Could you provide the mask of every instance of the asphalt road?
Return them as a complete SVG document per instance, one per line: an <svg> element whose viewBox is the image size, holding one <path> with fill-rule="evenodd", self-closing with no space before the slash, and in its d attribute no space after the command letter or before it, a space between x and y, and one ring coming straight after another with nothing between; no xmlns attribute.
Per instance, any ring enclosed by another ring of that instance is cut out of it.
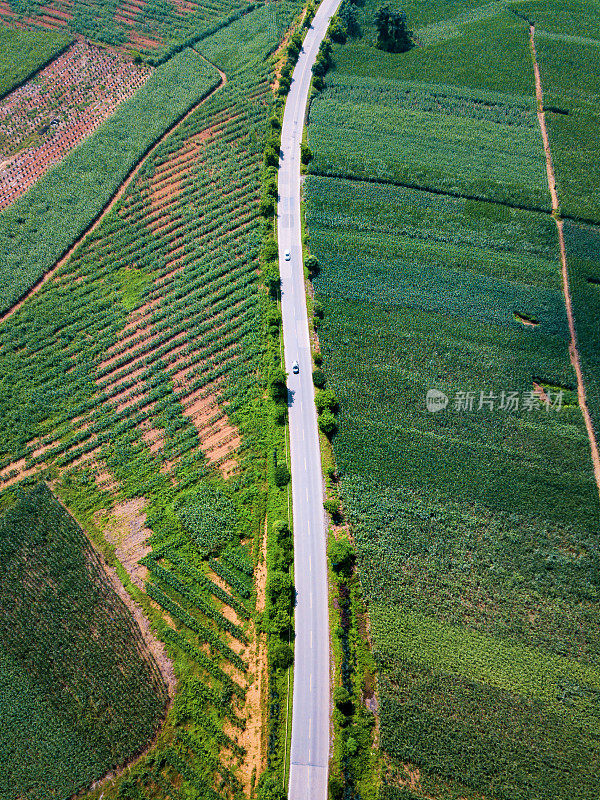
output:
<svg viewBox="0 0 600 800"><path fill-rule="evenodd" d="M296 630L289 800L326 800L329 755L330 671L326 536L317 417L315 409L301 245L300 192L300 149L312 67L330 20L341 0L323 0L304 41L286 104L282 128L277 215L285 361L290 397L289 416L297 603L295 617ZM294 360L299 362L299 375L291 373ZM284 261L285 250L291 251L291 261Z"/></svg>

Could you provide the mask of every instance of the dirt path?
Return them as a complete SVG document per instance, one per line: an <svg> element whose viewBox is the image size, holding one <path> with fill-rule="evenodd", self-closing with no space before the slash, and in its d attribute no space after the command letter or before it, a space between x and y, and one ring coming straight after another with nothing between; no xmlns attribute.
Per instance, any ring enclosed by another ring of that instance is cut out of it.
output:
<svg viewBox="0 0 600 800"><path fill-rule="evenodd" d="M530 42L535 80L537 104L537 113L542 135L545 154L549 190L551 195L553 215L555 219L558 233L560 252L562 285L567 315L570 336L569 349L570 360L576 375L577 383L578 401L584 420L590 444L595 479L600 495L600 455L591 417L587 403L580 356L578 351L577 338L573 312L563 228L563 221L559 216L559 204L549 138L546 125L541 80L535 45L535 26L530 24Z"/></svg>
<svg viewBox="0 0 600 800"><path fill-rule="evenodd" d="M24 302L39 291L41 287L53 277L56 273L68 260L76 249L90 233L97 229L123 195L147 159L151 157L160 145L204 103L227 83L227 78L224 72L215 65L205 59L209 63L217 70L221 78L221 82L208 94L165 131L151 148L131 170L125 178L117 191L104 207L96 219L69 248L56 264L37 281L24 296L0 316L0 325L22 307Z"/></svg>
<svg viewBox="0 0 600 800"><path fill-rule="evenodd" d="M266 767L263 731L263 707L266 690L266 635L254 629L254 636L249 655L249 670L253 677L246 694L245 714L247 718L246 728L238 743L246 748L246 756L241 767L241 778L246 794L251 796L252 778L258 779ZM265 607L267 571L266 563L267 521L265 520L264 532L259 561L255 571L256 599L256 611L262 613Z"/></svg>
<svg viewBox="0 0 600 800"><path fill-rule="evenodd" d="M84 526L77 521L72 512L64 503L58 495L51 484L47 484L53 495L69 516L73 517L85 535L91 550L95 554L98 567L101 568L116 593L129 610L139 630L146 649L145 656L154 670L160 673L168 694L170 708L170 701L174 695L177 683L171 659L167 656L164 644L157 637L152 630L150 623L142 609L129 593L121 581L114 567L107 562L85 530Z"/></svg>

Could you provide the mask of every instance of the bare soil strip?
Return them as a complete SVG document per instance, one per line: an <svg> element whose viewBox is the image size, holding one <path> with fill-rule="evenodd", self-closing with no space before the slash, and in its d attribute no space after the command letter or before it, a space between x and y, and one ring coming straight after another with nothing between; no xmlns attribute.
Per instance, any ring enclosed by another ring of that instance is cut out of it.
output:
<svg viewBox="0 0 600 800"><path fill-rule="evenodd" d="M153 154L166 138L172 134L179 126L189 118L194 111L227 83L227 78L224 72L212 64L219 73L222 81L209 94L197 103L182 117L164 132L146 154L130 171L113 197L108 202L95 220L74 243L54 266L37 281L27 293L0 317L0 324L19 310L25 301L38 292L41 287L54 276L59 269L63 266L87 236L97 228L122 196L138 173L144 163Z"/></svg>
<svg viewBox="0 0 600 800"><path fill-rule="evenodd" d="M600 495L600 455L591 417L587 403L580 356L578 349L569 279L563 228L563 221L559 216L559 204L549 138L546 125L543 103L543 96L540 73L537 58L535 44L535 26L530 24L530 44L534 71L539 124L541 129L546 160L548 183L552 201L553 215L555 219L558 233L561 261L561 276L570 336L569 350L570 360L576 375L577 383L578 400L589 438L595 479Z"/></svg>

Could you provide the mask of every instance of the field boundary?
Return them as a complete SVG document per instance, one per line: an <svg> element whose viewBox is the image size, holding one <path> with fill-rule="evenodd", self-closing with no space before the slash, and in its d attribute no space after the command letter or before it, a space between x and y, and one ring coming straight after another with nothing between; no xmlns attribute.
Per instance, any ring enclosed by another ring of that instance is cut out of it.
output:
<svg viewBox="0 0 600 800"><path fill-rule="evenodd" d="M591 417L587 403L585 387L578 346L571 295L563 227L564 222L561 216L549 137L546 125L541 78L537 57L535 43L535 25L530 23L530 44L535 80L536 95L538 107L538 118L543 139L549 188L552 199L552 214L555 220L558 234L560 251L562 284L570 336L569 351L570 360L576 376L578 400L590 443L591 455L595 480L600 496L600 455L597 441Z"/></svg>
<svg viewBox="0 0 600 800"><path fill-rule="evenodd" d="M219 84L208 92L166 130L160 136L144 153L139 160L128 173L117 190L107 202L99 213L86 229L66 251L49 271L43 275L29 288L25 294L0 316L0 325L18 311L27 300L39 291L41 287L53 277L56 273L68 260L89 234L96 229L121 198L142 167L144 163L169 136L197 110L206 101L227 84L227 76L222 70L199 53L194 51L199 55L219 73L221 79Z"/></svg>
<svg viewBox="0 0 600 800"><path fill-rule="evenodd" d="M413 190L435 195L486 203L529 212L543 214L549 216L554 212L547 209L521 204L509 203L493 199L489 199L474 195L427 187L414 183L402 182L371 177L341 175L333 172L311 171L304 177L313 177L334 178L338 180L343 180L376 184ZM587 220L571 218L575 221L588 223ZM592 224L598 226L597 222Z"/></svg>

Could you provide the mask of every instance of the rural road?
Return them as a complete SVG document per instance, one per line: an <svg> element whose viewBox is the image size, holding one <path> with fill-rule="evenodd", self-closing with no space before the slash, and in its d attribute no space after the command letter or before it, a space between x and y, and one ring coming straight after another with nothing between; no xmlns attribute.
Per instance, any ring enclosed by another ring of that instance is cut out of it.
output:
<svg viewBox="0 0 600 800"><path fill-rule="evenodd" d="M290 398L289 417L297 603L295 613L295 654L289 800L326 800L329 752L330 686L329 630L325 523L319 440L314 396L301 244L300 189L300 149L312 67L330 20L341 0L323 0L307 33L293 77L285 108L282 128L277 217L285 360ZM293 361L298 360L300 371L296 376L292 372ZM284 252L291 251L291 261L285 261Z"/></svg>

